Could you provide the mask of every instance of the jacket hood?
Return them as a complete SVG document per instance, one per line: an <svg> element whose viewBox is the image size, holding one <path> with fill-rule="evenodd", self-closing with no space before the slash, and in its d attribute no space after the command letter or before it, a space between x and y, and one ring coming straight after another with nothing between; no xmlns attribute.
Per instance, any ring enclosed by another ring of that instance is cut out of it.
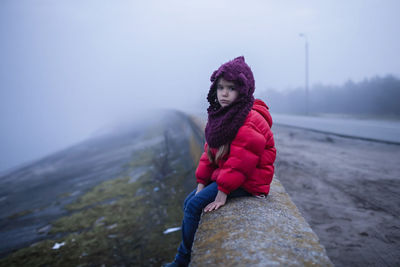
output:
<svg viewBox="0 0 400 267"><path fill-rule="evenodd" d="M269 107L261 100L260 99L256 99L254 102L252 109L256 111L262 115L269 125L271 129L272 123L272 118L269 111Z"/></svg>

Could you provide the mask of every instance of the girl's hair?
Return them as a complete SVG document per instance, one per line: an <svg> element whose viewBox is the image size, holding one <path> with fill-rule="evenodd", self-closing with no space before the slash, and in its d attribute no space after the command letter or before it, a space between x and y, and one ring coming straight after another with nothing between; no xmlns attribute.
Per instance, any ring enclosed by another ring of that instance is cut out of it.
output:
<svg viewBox="0 0 400 267"><path fill-rule="evenodd" d="M210 162L214 164L218 164L219 160L223 158L225 155L229 154L230 150L230 143L228 143L219 147L214 159L211 150L209 146L207 148L207 156Z"/></svg>

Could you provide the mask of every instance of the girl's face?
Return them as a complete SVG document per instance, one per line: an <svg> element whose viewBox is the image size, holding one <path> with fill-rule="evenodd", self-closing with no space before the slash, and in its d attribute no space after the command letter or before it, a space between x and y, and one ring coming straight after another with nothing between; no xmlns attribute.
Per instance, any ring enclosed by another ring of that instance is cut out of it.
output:
<svg viewBox="0 0 400 267"><path fill-rule="evenodd" d="M234 82L231 82L226 80L222 78L221 77L218 81L217 86L217 97L219 104L223 107L225 107L235 101L239 94L235 87L236 87Z"/></svg>

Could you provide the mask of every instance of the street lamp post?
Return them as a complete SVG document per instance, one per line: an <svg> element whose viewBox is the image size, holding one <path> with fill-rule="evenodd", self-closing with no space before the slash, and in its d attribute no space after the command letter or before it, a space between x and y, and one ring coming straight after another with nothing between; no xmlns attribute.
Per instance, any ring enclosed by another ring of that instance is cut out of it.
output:
<svg viewBox="0 0 400 267"><path fill-rule="evenodd" d="M308 80L308 43L308 39L306 34L302 33L300 33L299 36L305 38L305 114L308 115L309 111L309 97Z"/></svg>

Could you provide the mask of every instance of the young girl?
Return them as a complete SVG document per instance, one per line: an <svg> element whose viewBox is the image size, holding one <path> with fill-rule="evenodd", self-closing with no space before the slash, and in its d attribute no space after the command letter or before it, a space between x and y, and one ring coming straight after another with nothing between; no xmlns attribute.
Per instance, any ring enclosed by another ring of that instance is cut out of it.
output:
<svg viewBox="0 0 400 267"><path fill-rule="evenodd" d="M226 203L227 198L246 196L267 196L274 171L274 164L276 153L273 136L271 130L272 120L267 107L263 101L254 99L255 82L250 68L242 55L224 64L211 75L211 84L207 99L209 103L208 112L208 120L205 131L206 143L196 171L197 189L188 195L184 203L184 216L182 226L182 241L179 247L178 252L173 262L163 266L186 266L190 263L191 250L194 237L203 210L209 212L218 209Z"/></svg>

